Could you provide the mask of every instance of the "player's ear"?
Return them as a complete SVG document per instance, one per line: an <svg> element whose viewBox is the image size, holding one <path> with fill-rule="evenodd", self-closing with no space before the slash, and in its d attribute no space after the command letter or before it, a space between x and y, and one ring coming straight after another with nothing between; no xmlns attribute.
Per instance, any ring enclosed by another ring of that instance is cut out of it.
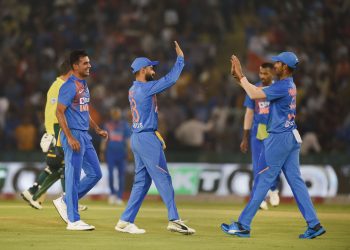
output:
<svg viewBox="0 0 350 250"><path fill-rule="evenodd" d="M73 70L79 69L78 68L78 64L74 63L72 64Z"/></svg>

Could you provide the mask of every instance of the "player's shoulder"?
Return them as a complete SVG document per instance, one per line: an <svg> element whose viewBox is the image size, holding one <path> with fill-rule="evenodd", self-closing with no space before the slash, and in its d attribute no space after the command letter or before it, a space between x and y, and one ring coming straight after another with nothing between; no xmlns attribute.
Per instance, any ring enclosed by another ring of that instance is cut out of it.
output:
<svg viewBox="0 0 350 250"><path fill-rule="evenodd" d="M70 77L61 85L61 88L76 88L76 84L75 83L74 78Z"/></svg>

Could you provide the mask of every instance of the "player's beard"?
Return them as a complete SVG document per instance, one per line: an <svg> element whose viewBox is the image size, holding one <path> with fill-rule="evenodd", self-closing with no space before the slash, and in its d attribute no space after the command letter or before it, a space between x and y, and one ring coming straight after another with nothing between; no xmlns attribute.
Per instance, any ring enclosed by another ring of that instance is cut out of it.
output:
<svg viewBox="0 0 350 250"><path fill-rule="evenodd" d="M153 81L154 79L154 74L149 73L148 72L145 76L146 81Z"/></svg>

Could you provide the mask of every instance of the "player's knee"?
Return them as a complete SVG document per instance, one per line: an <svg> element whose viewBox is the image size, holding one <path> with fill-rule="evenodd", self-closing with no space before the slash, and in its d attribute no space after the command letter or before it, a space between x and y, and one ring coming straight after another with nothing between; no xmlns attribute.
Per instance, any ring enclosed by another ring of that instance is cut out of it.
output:
<svg viewBox="0 0 350 250"><path fill-rule="evenodd" d="M96 179L99 180L102 178L102 173L100 170L96 175Z"/></svg>
<svg viewBox="0 0 350 250"><path fill-rule="evenodd" d="M50 174L58 172L61 172L59 173L63 172L63 168L61 164L55 164L51 163L47 166L48 170L49 168Z"/></svg>
<svg viewBox="0 0 350 250"><path fill-rule="evenodd" d="M102 173L99 169L99 171L96 171L93 175L92 173L92 178L96 181L94 182L98 182L102 177Z"/></svg>

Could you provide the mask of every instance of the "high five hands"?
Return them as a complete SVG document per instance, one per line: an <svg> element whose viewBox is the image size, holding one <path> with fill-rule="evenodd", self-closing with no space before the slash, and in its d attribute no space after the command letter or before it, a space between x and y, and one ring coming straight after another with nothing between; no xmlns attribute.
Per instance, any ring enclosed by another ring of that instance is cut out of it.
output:
<svg viewBox="0 0 350 250"><path fill-rule="evenodd" d="M231 73L236 80L239 81L244 77L241 66L241 64L238 58L234 55L232 55L230 60L231 62Z"/></svg>

